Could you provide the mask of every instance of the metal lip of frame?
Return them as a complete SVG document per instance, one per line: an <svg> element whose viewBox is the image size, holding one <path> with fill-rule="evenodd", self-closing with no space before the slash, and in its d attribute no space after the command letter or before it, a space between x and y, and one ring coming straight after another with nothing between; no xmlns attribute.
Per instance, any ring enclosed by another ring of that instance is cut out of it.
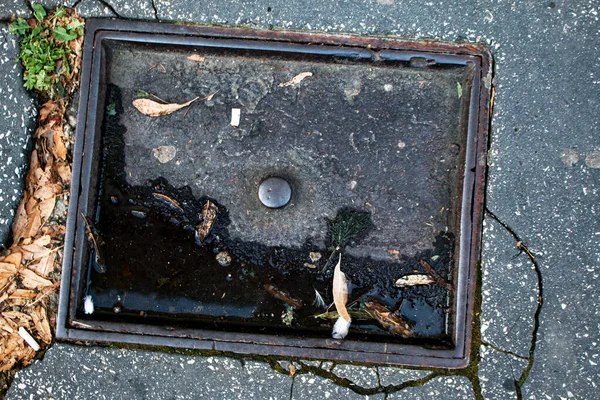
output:
<svg viewBox="0 0 600 400"><path fill-rule="evenodd" d="M84 42L80 99L73 156L73 177L68 215L56 332L57 339L72 341L113 342L264 355L324 359L394 365L421 366L445 368L465 368L470 361L471 334L485 196L486 158L491 111L493 64L491 53L485 47L472 44L452 44L437 42L423 42L334 34L319 34L198 26L92 19L86 21L86 34ZM76 312L81 296L81 263L85 246L85 227L82 217L90 206L90 180L97 174L93 167L98 161L94 152L96 136L101 120L99 90L102 83L103 57L102 46L105 41L139 42L147 44L258 50L297 54L316 54L353 59L407 61L414 57L423 57L436 63L467 66L472 71L468 111L463 117L467 127L463 170L458 269L454 278L452 337L454 346L450 348L434 348L411 344L354 341L350 338L345 340L306 338L177 328L164 326L77 320Z"/></svg>

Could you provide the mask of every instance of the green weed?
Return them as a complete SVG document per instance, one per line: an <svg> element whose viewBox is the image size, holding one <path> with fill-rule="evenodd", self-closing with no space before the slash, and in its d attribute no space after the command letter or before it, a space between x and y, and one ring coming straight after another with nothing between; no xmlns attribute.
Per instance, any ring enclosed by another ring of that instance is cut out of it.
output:
<svg viewBox="0 0 600 400"><path fill-rule="evenodd" d="M70 79L73 56L73 50L70 42L82 36L84 32L84 23L76 14L61 7L55 10L52 14L48 15L45 9L39 4L35 3L31 5L35 16L28 21L22 18L18 18L9 25L10 33L23 37L19 59L25 68L24 79L24 86L30 90L34 89L47 94L51 99L64 91L65 82Z"/></svg>

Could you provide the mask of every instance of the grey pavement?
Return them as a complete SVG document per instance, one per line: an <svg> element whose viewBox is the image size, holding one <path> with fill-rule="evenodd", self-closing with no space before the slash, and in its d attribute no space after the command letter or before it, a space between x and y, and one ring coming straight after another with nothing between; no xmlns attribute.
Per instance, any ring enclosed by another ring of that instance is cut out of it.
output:
<svg viewBox="0 0 600 400"><path fill-rule="evenodd" d="M16 37L10 34L6 23L0 23L0 92L0 145L0 247L7 241L15 212L21 198L29 155L31 151L30 138L32 130L35 126L35 118L36 108L33 100L22 85L21 68L16 62L19 52L18 42Z"/></svg>
<svg viewBox="0 0 600 400"><path fill-rule="evenodd" d="M146 2L82 0L77 7L84 16L119 17L309 31L340 32L487 43L496 59L496 92L488 166L487 214L482 249L482 274L481 345L477 368L455 372L435 373L376 366L378 384L373 384L372 367L308 366L292 380L263 361L244 362L222 357L182 356L150 352L55 345L43 360L19 372L7 398L48 398L36 392L52 385L53 398L97 397L111 389L94 381L109 382L114 370L118 384L129 398L144 398L144 393L163 390L152 383L162 374L182 398L213 388L224 398L236 398L229 390L241 381L240 389L259 398L270 398L259 389L263 385L278 398L322 398L383 398L422 398L459 399L466 398L587 399L600 398L599 302L600 250L600 226L598 192L600 184L600 26L598 1L495 2L480 1L352 0L329 3L313 0L298 2L270 1L212 1L199 3L180 0ZM0 18L28 12L24 2L0 0ZM536 256L536 264L515 246L520 238ZM196 393L185 392L185 378L197 381ZM92 375L82 367L102 369ZM538 295L543 296L543 308L538 308ZM256 377L248 365L258 365Z"/></svg>

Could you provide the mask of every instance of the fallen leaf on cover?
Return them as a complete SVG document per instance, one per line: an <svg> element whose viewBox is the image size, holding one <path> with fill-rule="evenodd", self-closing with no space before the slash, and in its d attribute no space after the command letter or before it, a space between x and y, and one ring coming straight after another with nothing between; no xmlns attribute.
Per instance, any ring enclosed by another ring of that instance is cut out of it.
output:
<svg viewBox="0 0 600 400"><path fill-rule="evenodd" d="M156 117L168 115L176 111L188 106L199 99L201 97L197 97L185 103L172 103L162 104L152 100L144 98L134 100L132 104L139 112L145 115L152 117Z"/></svg>
<svg viewBox="0 0 600 400"><path fill-rule="evenodd" d="M311 76L314 74L311 72L303 72L295 76L290 80L279 84L279 87L283 87L292 86L296 85L306 78Z"/></svg>
<svg viewBox="0 0 600 400"><path fill-rule="evenodd" d="M346 276L341 270L341 253L339 256L339 260L334 270L333 283L333 291L334 303L337 311L340 316L334 325L332 335L333 338L342 339L347 336L351 322L351 318L346 308L348 296L348 284Z"/></svg>
<svg viewBox="0 0 600 400"><path fill-rule="evenodd" d="M404 276L398 279L395 283L395 287L405 287L423 285L427 285L435 282L435 280L428 275L422 274L415 274L411 275Z"/></svg>
<svg viewBox="0 0 600 400"><path fill-rule="evenodd" d="M206 239L211 230L217 215L218 209L216 205L212 202L209 199L204 206L201 213L202 221L196 228L196 238L200 244Z"/></svg>
<svg viewBox="0 0 600 400"><path fill-rule="evenodd" d="M202 55L198 54L193 54L186 58L189 60L197 62L204 62L205 58Z"/></svg>

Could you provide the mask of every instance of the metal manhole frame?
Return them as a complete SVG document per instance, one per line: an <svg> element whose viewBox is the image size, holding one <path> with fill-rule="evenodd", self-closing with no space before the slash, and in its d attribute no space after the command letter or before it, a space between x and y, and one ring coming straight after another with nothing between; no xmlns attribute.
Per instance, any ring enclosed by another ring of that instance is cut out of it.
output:
<svg viewBox="0 0 600 400"><path fill-rule="evenodd" d="M469 44L453 44L438 42L423 42L356 36L195 26L95 19L86 20L86 33L84 43L79 106L73 156L72 180L67 223L56 332L57 339L73 341L113 342L251 354L336 360L384 364L449 368L464 368L469 364L473 315L484 206L487 150L491 112L493 61L491 54L484 46ZM84 251L85 229L80 213L88 209L88 191L84 190L93 172L93 154L95 134L99 130L98 105L102 42L106 40L117 40L194 46L223 43L230 45L265 50L373 59L374 54L377 58L409 62L411 57L425 57L444 64L472 65L473 73L467 120L466 146L464 159L459 229L460 233L457 268L453 300L454 316L452 336L455 348L427 348L420 345L310 338L304 339L281 336L176 328L162 326L82 320L76 318L81 267L77 267Z"/></svg>

